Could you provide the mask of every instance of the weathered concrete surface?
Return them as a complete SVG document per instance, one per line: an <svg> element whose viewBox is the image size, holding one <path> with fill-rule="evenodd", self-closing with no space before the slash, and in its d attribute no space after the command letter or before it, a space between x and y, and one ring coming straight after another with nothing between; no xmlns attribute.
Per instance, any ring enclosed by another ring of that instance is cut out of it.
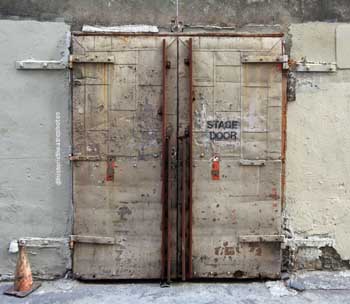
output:
<svg viewBox="0 0 350 304"><path fill-rule="evenodd" d="M350 70L338 70L337 73L297 73L296 102L288 104L287 149L286 208L293 237L304 238L313 237L313 244L299 249L296 255L296 268L339 268L342 264L338 259L350 260L350 194L349 190L350 180L350 161L349 157L350 143L349 123L350 109L349 99L350 93ZM305 56L311 61L323 61L328 62L336 60L335 50L336 40L335 35L337 24L308 23L310 24L292 25L290 31L292 38L292 58L299 59ZM324 240L334 240L333 246L335 250L332 255L330 247L326 247ZM325 259L314 265L315 259L323 255L327 255Z"/></svg>
<svg viewBox="0 0 350 304"><path fill-rule="evenodd" d="M338 304L348 303L350 296L350 278L349 273L328 274L323 272L294 277L306 286L306 291L300 292L287 288L282 281L255 282L245 283L173 283L170 288L160 288L159 283L119 284L86 284L75 281L65 280L50 282L44 282L42 287L26 298L20 299L6 296L1 293L11 285L7 283L0 284L0 304L13 304L17 303L36 304L48 304L61 303L82 304L105 303L118 303L122 304L133 303L151 303L155 304L172 303L185 303L189 304L202 303L210 303L273 304L285 303L304 304L314 303L321 304ZM334 290L337 285L341 281L341 290Z"/></svg>
<svg viewBox="0 0 350 304"><path fill-rule="evenodd" d="M345 69L349 69L350 67L350 59L348 54L350 35L350 25L348 24L344 24L337 26L336 33L336 52L337 62L338 68Z"/></svg>
<svg viewBox="0 0 350 304"><path fill-rule="evenodd" d="M41 23L34 21L9 21L1 20L0 25L0 80L2 84L0 88L1 101L0 124L1 143L0 148L0 220L1 224L0 235L0 279L11 277L15 268L16 254L7 253L10 241L21 237L62 238L70 235L72 210L71 205L71 180L70 165L67 159L70 149L69 81L67 71L19 71L15 69L15 61L30 58L46 60L61 59L66 53L67 49L66 34L70 27L63 23ZM34 273L48 278L63 275L70 263L69 250L67 250L68 241L56 242L56 247L49 246L29 248L30 257ZM56 184L56 151L60 151L61 185ZM60 127L56 122L56 113L60 113ZM57 149L55 144L58 138L61 146Z"/></svg>
<svg viewBox="0 0 350 304"><path fill-rule="evenodd" d="M202 24L235 25L239 27L249 24L284 24L309 21L337 21L342 22L350 20L350 8L347 0L337 0L333 1L325 0L227 0L220 1L210 0L180 0L180 15L185 24ZM82 24L93 24L110 25L136 23L155 24L163 26L168 26L171 18L176 14L176 0L88 0L64 0L58 1L36 0L1 0L0 5L0 15L5 16L15 16L45 20L54 20L59 17L73 24L75 29L79 29Z"/></svg>

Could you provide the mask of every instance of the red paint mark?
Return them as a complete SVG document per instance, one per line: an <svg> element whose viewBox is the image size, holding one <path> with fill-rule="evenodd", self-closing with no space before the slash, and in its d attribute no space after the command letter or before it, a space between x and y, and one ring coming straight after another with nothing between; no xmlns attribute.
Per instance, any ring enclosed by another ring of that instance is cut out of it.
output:
<svg viewBox="0 0 350 304"><path fill-rule="evenodd" d="M212 165L211 173L212 177L212 180L220 180L220 170L219 157L215 155L213 158Z"/></svg>
<svg viewBox="0 0 350 304"><path fill-rule="evenodd" d="M256 249L256 256L261 256L262 254L262 249L263 248L259 247L257 248Z"/></svg>
<svg viewBox="0 0 350 304"><path fill-rule="evenodd" d="M230 256L235 255L235 252L234 247L225 247L224 250L224 255L226 256Z"/></svg>
<svg viewBox="0 0 350 304"><path fill-rule="evenodd" d="M106 177L106 181L114 181L114 168L116 167L115 162L113 159L109 159L107 163L107 170Z"/></svg>
<svg viewBox="0 0 350 304"><path fill-rule="evenodd" d="M277 189L276 188L272 188L272 193L270 195L271 198L275 200L278 200L279 198L279 194L278 196Z"/></svg>

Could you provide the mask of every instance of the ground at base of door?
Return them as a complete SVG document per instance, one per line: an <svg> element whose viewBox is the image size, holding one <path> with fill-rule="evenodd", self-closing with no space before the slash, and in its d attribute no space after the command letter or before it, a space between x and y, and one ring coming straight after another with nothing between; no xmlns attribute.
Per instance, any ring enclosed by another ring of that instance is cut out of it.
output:
<svg viewBox="0 0 350 304"><path fill-rule="evenodd" d="M289 286L294 286L305 291L298 291L292 288L287 288L283 281L265 281L248 282L242 281L229 283L225 282L211 283L173 283L170 288L162 288L156 283L130 283L126 284L86 283L66 279L42 282L42 286L32 294L22 299L7 296L2 293L12 284L8 282L0 282L0 304L13 304L17 303L34 304L53 304L57 303L82 304L107 303L130 304L146 303L159 304L184 303L188 304L203 303L213 303L272 304L287 303L300 304L309 303L325 304L350 303L350 271L340 272L314 272L300 273L291 276Z"/></svg>

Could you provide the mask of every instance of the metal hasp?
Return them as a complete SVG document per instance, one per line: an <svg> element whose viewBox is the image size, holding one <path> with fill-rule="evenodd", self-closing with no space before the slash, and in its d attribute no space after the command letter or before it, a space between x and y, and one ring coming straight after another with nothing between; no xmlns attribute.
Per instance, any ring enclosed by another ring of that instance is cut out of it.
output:
<svg viewBox="0 0 350 304"><path fill-rule="evenodd" d="M29 59L31 60L26 60L16 61L16 69L19 70L62 70L67 68L67 65L62 61L53 61L35 60Z"/></svg>

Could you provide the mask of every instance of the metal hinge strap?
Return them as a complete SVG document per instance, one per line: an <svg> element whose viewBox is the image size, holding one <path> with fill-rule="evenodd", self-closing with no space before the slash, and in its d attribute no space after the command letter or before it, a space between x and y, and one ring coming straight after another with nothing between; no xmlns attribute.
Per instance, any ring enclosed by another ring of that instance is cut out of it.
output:
<svg viewBox="0 0 350 304"><path fill-rule="evenodd" d="M111 237L92 236L78 235L70 235L70 243L72 248L75 242L76 243L83 243L90 244L109 245L113 245L117 242L115 242L115 238Z"/></svg>
<svg viewBox="0 0 350 304"><path fill-rule="evenodd" d="M272 242L283 243L285 240L285 236L283 235L242 235L244 236L239 236L239 242L242 243L247 243L266 242Z"/></svg>
<svg viewBox="0 0 350 304"><path fill-rule="evenodd" d="M288 57L287 55L283 55L279 56L280 55L274 56L268 55L270 56L264 55L243 55L241 60L243 64L244 63L288 63Z"/></svg>
<svg viewBox="0 0 350 304"><path fill-rule="evenodd" d="M100 55L71 55L69 59L70 64L70 68L71 67L73 63L101 63L112 64L115 62L115 58L114 56Z"/></svg>

